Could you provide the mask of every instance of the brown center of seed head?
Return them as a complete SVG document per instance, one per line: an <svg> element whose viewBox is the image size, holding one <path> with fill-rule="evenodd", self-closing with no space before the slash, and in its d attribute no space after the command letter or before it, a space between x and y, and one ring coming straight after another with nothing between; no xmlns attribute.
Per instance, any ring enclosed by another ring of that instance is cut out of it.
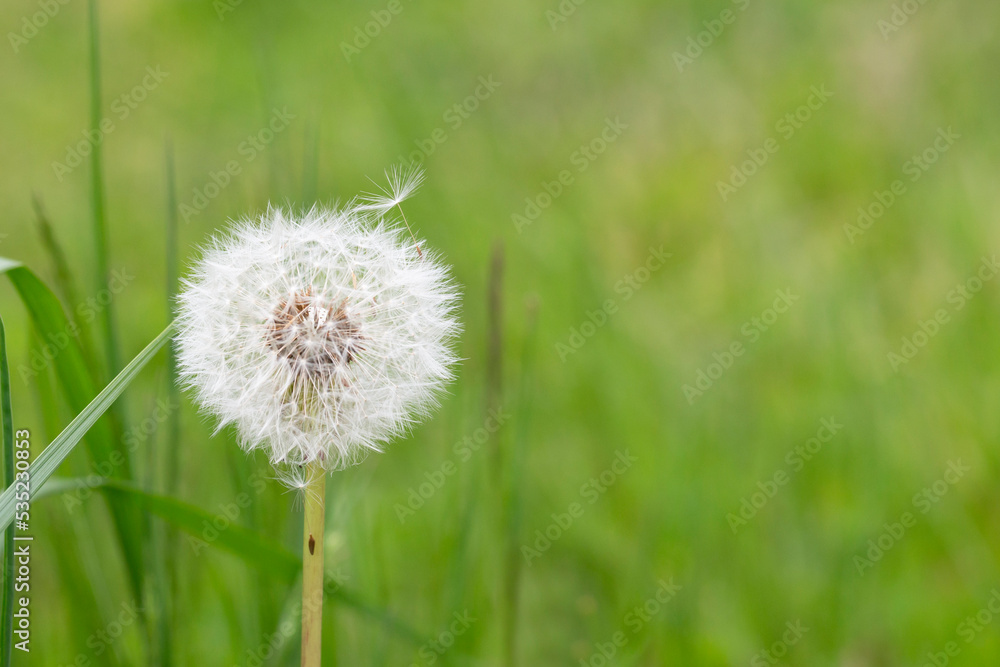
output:
<svg viewBox="0 0 1000 667"><path fill-rule="evenodd" d="M363 338L356 323L349 318L345 309L346 298L338 305L324 304L312 294L311 289L280 301L266 327L267 343L281 358L312 377L321 377L333 374L337 369L351 363L357 353L364 349L362 345Z"/></svg>

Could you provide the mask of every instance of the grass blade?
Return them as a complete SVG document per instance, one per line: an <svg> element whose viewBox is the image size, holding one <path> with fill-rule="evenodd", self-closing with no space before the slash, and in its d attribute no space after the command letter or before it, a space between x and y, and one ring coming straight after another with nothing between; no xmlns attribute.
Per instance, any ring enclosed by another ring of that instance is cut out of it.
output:
<svg viewBox="0 0 1000 667"><path fill-rule="evenodd" d="M219 530L211 545L233 554L266 571L284 578L293 579L298 573L301 564L298 558L282 547L275 545L274 541L237 523L232 523L224 530ZM119 480L106 480L103 487L113 494L120 494L146 511L156 515L204 542L202 535L206 520L209 526L218 518L193 505L171 497L151 493Z"/></svg>
<svg viewBox="0 0 1000 667"><path fill-rule="evenodd" d="M508 619L505 655L508 665L516 664L517 646L516 642L520 603L520 587L523 559L519 548L523 515L522 478L527 448L527 436L534 397L533 393L537 331L537 303L533 298L527 305L526 328L521 357L520 381L514 443L506 462L504 499L506 520L504 575L504 597Z"/></svg>
<svg viewBox="0 0 1000 667"><path fill-rule="evenodd" d="M32 205L39 234L44 248L51 258L55 272L56 284L58 290L65 303L78 303L78 296L75 283L65 254L56 237L50 221L46 214L40 197L35 193L32 198Z"/></svg>
<svg viewBox="0 0 1000 667"><path fill-rule="evenodd" d="M170 667L175 663L172 632L176 618L173 604L176 588L176 551L178 546L175 535L163 523L149 527L151 539L150 555L153 562L155 602L155 643L159 667ZM168 494L176 494L179 477L181 439L180 434L180 403L175 352L172 346L168 346L166 352L165 392L168 404L179 408L171 410L167 418L165 442L157 443L155 438L150 439L147 456L150 472L147 488L160 488ZM173 320L173 306L178 284L178 225L174 159L172 142L168 138L165 143L166 209L165 256L165 309L168 322ZM158 455L158 449L167 457L163 466L155 462L164 460ZM159 487L154 473L159 470L166 470L159 478Z"/></svg>
<svg viewBox="0 0 1000 667"><path fill-rule="evenodd" d="M6 273L19 294L36 328L58 356L53 358L55 370L70 408L77 415L88 409L92 398L97 393L91 378L77 336L79 330L76 324L68 320L57 297L34 273L16 261L0 257L0 273ZM125 560L130 584L137 599L142 597L143 552L142 548L143 518L134 508L108 503ZM92 461L96 464L119 463L113 467L115 477L131 478L131 466L129 452L114 435L110 419L100 419L103 409L89 425L90 431L85 440ZM37 491L37 485L33 485L32 492ZM29 374L33 371L26 367Z"/></svg>
<svg viewBox="0 0 1000 667"><path fill-rule="evenodd" d="M314 204L317 192L319 161L319 146L320 136L319 122L318 118L312 118L306 126L305 137L303 173L303 206L307 208Z"/></svg>
<svg viewBox="0 0 1000 667"><path fill-rule="evenodd" d="M167 321L173 321L173 308L178 286L178 224L174 158L172 144L168 141L166 147L167 204L166 257L166 305ZM179 471L180 429L180 410L174 410L168 418L168 436L165 448L168 456L167 477L165 486L167 493L176 493ZM167 351L167 401L174 405L180 405L177 377L177 366L175 352L171 346Z"/></svg>
<svg viewBox="0 0 1000 667"><path fill-rule="evenodd" d="M48 344L55 349L58 356L53 362L69 406L74 413L79 413L96 392L89 374L83 353L76 340L77 326L68 320L57 297L28 269L13 260L0 258L0 273L6 273L18 292L39 333ZM113 436L109 423L103 420L94 425L93 435L86 440L95 463L111 459ZM127 460L117 469L126 469L126 477L132 474ZM121 454L127 458L127 451L122 449ZM23 379L29 379L35 374L31 373Z"/></svg>
<svg viewBox="0 0 1000 667"><path fill-rule="evenodd" d="M139 372L169 339L174 327L170 325L140 352L104 390L83 410L73 420L63 431L38 457L31 465L29 470L32 481L31 496L35 495L83 437L131 382ZM0 496L0 527L5 527L13 521L14 511L14 497L13 488L7 488ZM112 508L124 506L112 503Z"/></svg>
<svg viewBox="0 0 1000 667"><path fill-rule="evenodd" d="M14 493L14 436L12 419L11 390L6 348L5 332L2 317L0 317L0 451L4 489ZM0 574L2 585L0 608L0 665L7 667L11 665L13 640L14 572L14 527L11 523L4 532L3 555L3 570Z"/></svg>
<svg viewBox="0 0 1000 667"><path fill-rule="evenodd" d="M75 304L80 303L76 283L71 272L67 258L60 245L39 197L35 195L32 200L33 207L35 211L36 222L43 246L50 256L55 273L55 282L56 288L65 304ZM96 349L93 343L93 336L88 322L78 322L80 329L80 333L78 337L84 349L90 351ZM96 354L85 354L85 360L94 382L99 382L102 375L98 367L98 358Z"/></svg>
<svg viewBox="0 0 1000 667"><path fill-rule="evenodd" d="M91 213L95 246L96 276L96 295L105 289L109 275L106 219L104 201L102 142L93 142L90 154L91 178ZM101 80L99 26L97 0L90 0L88 13L90 40L90 128L91 136L101 136ZM103 309L105 351L109 377L115 374L119 368L117 335L114 325L113 309L110 303Z"/></svg>

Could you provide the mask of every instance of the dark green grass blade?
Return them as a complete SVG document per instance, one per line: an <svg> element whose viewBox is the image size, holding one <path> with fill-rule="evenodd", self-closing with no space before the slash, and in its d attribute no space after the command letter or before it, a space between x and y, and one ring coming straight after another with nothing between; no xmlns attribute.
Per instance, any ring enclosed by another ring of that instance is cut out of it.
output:
<svg viewBox="0 0 1000 667"><path fill-rule="evenodd" d="M70 409L77 413L85 407L89 397L95 393L82 352L75 337L78 327L68 320L58 299L30 270L11 260L0 258L0 273L6 273L16 289L45 343L55 350L56 355L51 363L55 368ZM93 457L98 462L108 460L111 454L112 432L107 421L102 420L93 428L93 436L87 439L87 443ZM34 374L32 369L23 379L28 381Z"/></svg>
<svg viewBox="0 0 1000 667"><path fill-rule="evenodd" d="M170 636L169 586L167 576L167 566L165 546L167 539L166 526L161 523L152 523L145 517L145 548L147 571L147 616L150 621L149 650L149 664L161 667L169 667L172 663L172 642ZM147 439L146 446L145 466L142 475L146 488L155 488L160 467L157 463L157 454L161 440L158 433L154 433ZM155 394L148 399L154 404L159 396ZM146 414L152 412L152 405Z"/></svg>
<svg viewBox="0 0 1000 667"><path fill-rule="evenodd" d="M61 432L60 409L61 405L57 393L52 369L46 369L33 377L31 383L37 406L38 412L41 417L43 442L49 442ZM30 348L30 355L42 355L42 338L32 322L29 326Z"/></svg>
<svg viewBox="0 0 1000 667"><path fill-rule="evenodd" d="M115 480L107 480L103 485L111 495L119 495L122 499L136 504L146 511L156 515L188 533L195 539L195 550L201 554L201 547L216 547L233 554L266 571L283 578L294 579L300 567L299 559L282 547L275 545L273 541L241 525L233 523L223 530L216 531L218 536L209 543L202 536L206 520L209 526L218 518L197 507L174 498L147 492L127 483Z"/></svg>
<svg viewBox="0 0 1000 667"><path fill-rule="evenodd" d="M55 282L56 288L64 303L68 305L80 303L79 298L79 291L65 254L57 238L40 200L36 194L32 201L35 212L36 222L43 246L51 259L55 273ZM89 322L79 320L80 333L79 338L84 349L89 351L96 350L93 341L93 334ZM85 360L94 382L99 382L102 375L98 366L98 358L96 354L85 354Z"/></svg>
<svg viewBox="0 0 1000 667"><path fill-rule="evenodd" d="M32 205L39 234L44 248L52 260L56 279L56 286L65 303L78 303L78 292L65 254L56 237L50 221L46 214L40 197L36 194L32 198Z"/></svg>
<svg viewBox="0 0 1000 667"><path fill-rule="evenodd" d="M77 324L68 320L58 299L30 270L11 260L0 258L0 273L6 273L18 292L36 327L46 344L55 349L56 356L52 362L70 408L75 414L81 412L96 392L88 372L83 353L75 336L78 331ZM95 462L110 461L114 439L109 420L101 419L94 426L86 441L90 453ZM122 476L131 477L131 472L128 451L122 447L118 450L125 460L123 464L114 469Z"/></svg>
<svg viewBox="0 0 1000 667"><path fill-rule="evenodd" d="M12 418L11 389L6 348L5 332L2 317L0 317L0 453L2 460L3 488L13 491L14 473L14 435ZM13 641L12 637L14 594L14 527L11 523L4 532L3 559L3 571L0 577L2 584L2 602L0 602L0 665L7 667L11 664Z"/></svg>
<svg viewBox="0 0 1000 667"><path fill-rule="evenodd" d="M537 332L537 304L533 299L527 306L526 329L522 352L518 404L515 422L514 444L506 461L504 502L506 515L504 597L509 623L505 645L507 664L516 664L517 636L520 602L520 590L523 559L519 549L521 540L523 509L522 491L523 487L522 472L525 466L525 457L533 394Z"/></svg>
<svg viewBox="0 0 1000 667"><path fill-rule="evenodd" d="M31 271L12 260L0 257L0 273L6 273L19 294L38 331L58 353L52 362L70 408L78 416L93 405L89 400L97 394L90 377L83 353L75 336L78 331L76 325L68 320L58 299ZM136 597L141 600L142 582L142 517L132 507L109 504L125 560L130 583ZM128 450L114 438L109 419L101 419L110 403L89 421L87 429L79 433L80 438L90 429L85 441L92 460L97 465L118 459L122 464L114 467L114 476L128 478L132 477ZM42 480L34 476L33 491L37 490ZM63 457L78 443L78 439L72 442Z"/></svg>

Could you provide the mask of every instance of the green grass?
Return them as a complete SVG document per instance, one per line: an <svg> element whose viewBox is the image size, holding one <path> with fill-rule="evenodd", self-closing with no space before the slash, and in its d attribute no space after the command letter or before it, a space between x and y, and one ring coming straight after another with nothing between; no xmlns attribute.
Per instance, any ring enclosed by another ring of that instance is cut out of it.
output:
<svg viewBox="0 0 1000 667"><path fill-rule="evenodd" d="M0 575L0 637L4 638L0 650L0 665L9 666L12 658L13 642L7 640L13 636L15 605L15 553L15 525L7 525L3 531L2 562L3 569ZM12 414L12 403L9 369L6 347L6 333L2 318L0 318L0 456L2 456L2 472L4 488L12 488L15 480L15 447Z"/></svg>
<svg viewBox="0 0 1000 667"><path fill-rule="evenodd" d="M0 253L34 271L0 283L16 429L30 429L35 460L126 361L140 353L170 322L169 298L200 244L232 219L278 204L332 203L366 190L399 156L429 145L426 186L405 206L413 230L449 259L464 290L460 374L435 417L380 455L329 479L327 566L344 580L325 613L330 664L428 665L426 641L447 630L457 612L476 618L441 658L455 664L579 665L622 631L621 664L747 665L798 619L810 629L783 660L794 665L917 665L955 640L958 665L994 664L1000 652L995 620L967 641L959 625L985 605L1000 580L999 279L991 279L959 310L948 294L1000 248L995 156L999 150L996 3L927 4L885 40L877 27L894 3L752 3L681 73L672 56L734 2L585 2L552 31L545 13L560 3L410 2L348 63L340 46L388 3L240 3L220 19L212 3L157 2L140 6L107 0L100 5L100 41L89 28L93 4L69 2L23 45L0 49L7 95L0 122ZM284 565L263 569L218 541L197 550L198 522L238 511L229 540L252 535L284 558L298 551L301 516L262 458L246 456L188 401L173 390L168 355L157 355L127 388L127 402L100 419L54 473L58 479L83 479L114 451L130 450L129 472L71 506L79 487L39 497L32 510L32 655L14 665L149 665L243 665L276 632L281 644L266 665L297 665L296 575ZM822 83L835 93L726 202L717 188ZM843 227L901 178L907 190L852 244ZM896 373L887 358L943 307L950 320ZM917 522L861 576L855 559L906 511ZM746 349L693 405L682 391L736 340ZM36 376L25 371L69 317L86 332ZM86 641L140 599L151 613L97 653ZM949 126L962 136L915 182L903 166ZM61 179L53 169L101 118L111 118L114 130ZM789 479L734 535L727 518L779 471ZM521 552L575 502L584 512L530 565ZM457 470L403 523L396 508L448 460ZM798 470L785 459L832 416L844 427ZM573 180L520 234L513 221L564 169ZM465 461L452 448L481 427L495 404L511 418ZM924 514L914 500L958 459L971 468ZM592 502L584 486L626 450L638 460ZM579 162L580 151L616 116L629 126L594 161ZM744 333L785 288L801 297L753 340ZM639 626L630 614L671 577L681 591ZM13 0L0 9L4 36L40 10L35 0ZM109 486L141 492L187 512L185 527ZM245 141L285 108L295 118L260 150ZM502 84L466 116L446 115L491 75ZM672 255L631 294L624 284L659 246ZM615 310L573 353L564 347L609 299ZM122 99L147 76L146 66L169 73L132 108ZM199 195L232 160L240 173L198 209ZM505 249L500 311L491 299L493 248ZM101 308L92 307L115 270L134 277Z"/></svg>

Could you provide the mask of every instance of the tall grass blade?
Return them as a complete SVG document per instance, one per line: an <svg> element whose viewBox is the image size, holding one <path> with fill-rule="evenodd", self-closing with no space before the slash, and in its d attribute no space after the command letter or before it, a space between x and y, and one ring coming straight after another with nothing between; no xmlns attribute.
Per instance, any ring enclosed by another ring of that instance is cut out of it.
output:
<svg viewBox="0 0 1000 667"><path fill-rule="evenodd" d="M4 490L13 493L14 487L14 434L12 417L11 390L4 325L0 316L0 462ZM0 665L7 667L11 665L13 643L14 583L14 535L15 529L13 523L4 530L2 571L0 578L2 587L0 605Z"/></svg>
<svg viewBox="0 0 1000 667"><path fill-rule="evenodd" d="M166 267L166 301L165 308L168 322L174 319L173 312L178 286L178 209L175 176L174 156L172 143L168 140L165 147L166 175ZM176 493L179 471L180 427L180 409L172 411L168 419L167 440L165 448L168 457L167 476L165 486L167 493ZM180 399L177 380L177 363L174 349L171 345L166 351L167 383L166 389L168 401L171 405L180 405Z"/></svg>
<svg viewBox="0 0 1000 667"><path fill-rule="evenodd" d="M498 409L502 400L503 380L503 293L504 249L501 243L497 242L493 249L489 274L487 300L488 330L487 353L487 409ZM495 445L494 452L498 449Z"/></svg>
<svg viewBox="0 0 1000 667"><path fill-rule="evenodd" d="M144 517L144 546L148 570L146 580L147 617L150 621L148 629L148 664L152 667L169 667L172 661L172 643L170 638L169 591L165 545L167 538L164 525L149 522L148 517ZM161 468L157 463L157 450L161 439L157 433L153 433L147 440L146 445L145 467L142 477L147 488L154 488ZM150 398L151 404L157 400L158 394ZM114 500L123 504L128 501ZM147 414L153 411L152 406Z"/></svg>
<svg viewBox="0 0 1000 667"><path fill-rule="evenodd" d="M68 305L80 303L76 284L65 255L56 237L48 217L45 212L41 200L36 194L32 199L36 222L43 246L51 259L55 273L55 282L56 288L64 303ZM87 349L94 349L91 327L89 322L81 321L77 323L80 329L79 338L83 347ZM99 369L97 355L87 354L85 360L90 371L94 382L99 382L103 374Z"/></svg>
<svg viewBox="0 0 1000 667"><path fill-rule="evenodd" d="M169 339L174 328L170 325L140 352L104 390L83 410L73 420L60 434L37 458L30 466L29 473L32 481L31 496L35 495L89 430L100 418L155 354ZM4 528L13 521L14 511L14 494L12 488L8 488L0 496L0 528ZM112 508L125 506L121 504L112 503ZM141 590L141 577L137 590Z"/></svg>
<svg viewBox="0 0 1000 667"><path fill-rule="evenodd" d="M32 206L35 213L35 218L42 244L52 260L56 278L56 286L64 302L70 304L78 302L78 292L65 255L56 237L39 196L35 193L32 198Z"/></svg>
<svg viewBox="0 0 1000 667"><path fill-rule="evenodd" d="M536 340L537 334L537 303L532 299L527 305L526 328L521 356L521 364L513 446L507 457L505 474L506 486L504 494L505 513L507 518L504 571L504 599L509 623L506 627L505 655L507 665L515 665L517 649L516 643L519 614L521 570L524 562L519 548L523 513L522 476L533 397Z"/></svg>
<svg viewBox="0 0 1000 667"><path fill-rule="evenodd" d="M176 587L176 541L173 534L168 533L165 526L157 526L152 532L158 544L154 553L157 575L157 595L159 599L157 625L157 635L161 667L169 667L174 663L172 630L175 617L173 603ZM178 284L178 228L174 157L172 142L168 139L165 145L166 197L165 290L165 314L168 322L173 320L173 306ZM169 495L177 492L181 442L180 433L180 399L177 378L177 364L173 346L166 346L166 383L165 390L168 404L179 407L170 412L166 427L166 437L162 449L167 457L163 487ZM155 452L151 449L148 456L150 463L158 460Z"/></svg>
<svg viewBox="0 0 1000 667"><path fill-rule="evenodd" d="M104 196L102 148L102 142L93 142L90 154L91 178L91 212L95 249L96 277L96 295L104 290L109 279L108 244ZM100 124L102 120L101 97L100 42L97 0L90 0L88 10L90 46L89 58L90 70L89 84L90 92L90 128L91 136L101 136ZM112 303L102 310L103 317L105 352L109 377L115 374L119 367L117 334L115 330Z"/></svg>
<svg viewBox="0 0 1000 667"><path fill-rule="evenodd" d="M305 144L303 154L303 205L308 208L315 202L317 192L319 161L319 120L313 117L307 124L305 134Z"/></svg>

